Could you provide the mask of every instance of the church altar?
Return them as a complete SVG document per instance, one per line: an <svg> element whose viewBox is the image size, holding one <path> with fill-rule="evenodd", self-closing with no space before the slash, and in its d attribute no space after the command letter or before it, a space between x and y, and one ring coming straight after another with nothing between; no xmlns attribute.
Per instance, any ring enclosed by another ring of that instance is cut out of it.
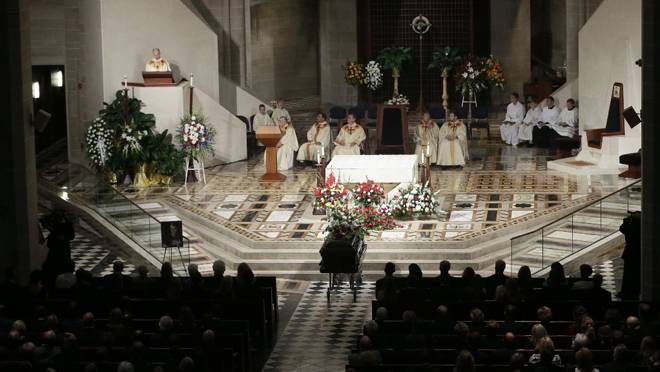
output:
<svg viewBox="0 0 660 372"><path fill-rule="evenodd" d="M331 174L342 183L356 183L371 180L378 183L414 183L417 181L418 167L418 160L416 155L337 155L332 158L326 169L326 180Z"/></svg>

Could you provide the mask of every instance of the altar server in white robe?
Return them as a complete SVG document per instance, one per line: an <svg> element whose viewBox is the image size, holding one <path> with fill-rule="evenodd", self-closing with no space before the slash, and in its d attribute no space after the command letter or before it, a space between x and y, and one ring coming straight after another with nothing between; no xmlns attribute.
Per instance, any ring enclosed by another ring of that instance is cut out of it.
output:
<svg viewBox="0 0 660 372"><path fill-rule="evenodd" d="M437 156L440 134L440 129L437 123L431 119L429 112L428 111L423 114L421 122L417 125L415 133L416 151L419 163L423 164L426 160L427 153L429 155L431 164L437 163Z"/></svg>
<svg viewBox="0 0 660 372"><path fill-rule="evenodd" d="M519 102L519 93L513 92L510 97L510 103L507 107L506 116L500 127L502 141L510 145L516 146L518 143L518 132L525 115L525 108L523 104Z"/></svg>
<svg viewBox="0 0 660 372"><path fill-rule="evenodd" d="M549 127L557 123L560 113L560 109L555 104L554 97L547 97L545 100L546 105L541 112L537 125L533 129L533 143L539 147L548 147L551 139L547 135Z"/></svg>
<svg viewBox="0 0 660 372"><path fill-rule="evenodd" d="M531 144L533 138L532 133L533 129L540 119L540 115L542 110L540 106L534 101L530 101L528 109L525 116L519 129L518 136L518 143L527 142Z"/></svg>
<svg viewBox="0 0 660 372"><path fill-rule="evenodd" d="M328 124L326 114L322 113L318 113L316 117L316 121L312 127L307 132L307 142L301 145L297 155L297 161L317 161L320 156L330 157L329 149L331 137L330 128Z"/></svg>
<svg viewBox="0 0 660 372"><path fill-rule="evenodd" d="M259 111L255 115L253 119L253 127L256 132L257 128L264 126L274 126L275 124L273 119L266 111L266 106L263 104L259 104Z"/></svg>
<svg viewBox="0 0 660 372"><path fill-rule="evenodd" d="M278 170L285 170L293 168L295 155L293 154L298 150L299 146L295 130L285 117L281 117L278 121L278 125L283 135L277 145L277 166ZM264 155L264 164L266 161L266 152Z"/></svg>
<svg viewBox="0 0 660 372"><path fill-rule="evenodd" d="M450 112L448 121L444 123L440 129L439 136L438 165L445 166L461 166L465 165L466 161L469 157L467 143L467 133L466 126L456 117L455 113Z"/></svg>
<svg viewBox="0 0 660 372"><path fill-rule="evenodd" d="M153 48L152 51L153 58L147 61L145 65L145 71L150 72L165 72L172 71L169 62L165 59L161 57L161 53L159 48Z"/></svg>
<svg viewBox="0 0 660 372"><path fill-rule="evenodd" d="M288 111L284 106L284 100L282 99L278 99L276 103L276 108L275 108L272 113L272 117L276 120L280 120L278 119L283 116L286 117L288 122L290 123L292 122L291 117Z"/></svg>
<svg viewBox="0 0 660 372"><path fill-rule="evenodd" d="M356 123L354 115L349 113L346 119L347 122L341 129L334 142L335 147L332 153L333 157L337 155L360 155L360 144L366 139L366 135L362 126Z"/></svg>
<svg viewBox="0 0 660 372"><path fill-rule="evenodd" d="M578 125L578 109L576 108L574 99L569 98L566 103L566 107L562 110L556 123L548 126L548 134L550 138L565 137L572 137L576 134Z"/></svg>

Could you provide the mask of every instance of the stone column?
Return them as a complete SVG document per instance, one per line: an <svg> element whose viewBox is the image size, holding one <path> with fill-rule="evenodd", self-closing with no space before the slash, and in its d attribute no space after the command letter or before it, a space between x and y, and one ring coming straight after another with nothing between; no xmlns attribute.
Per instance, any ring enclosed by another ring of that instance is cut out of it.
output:
<svg viewBox="0 0 660 372"><path fill-rule="evenodd" d="M660 176L658 172L660 165L660 126L660 111L658 107L660 100L660 30L660 4L655 0L643 0L642 11L642 57L643 61L642 76L642 164L643 182L642 205L642 237L641 295L643 300L660 301L660 249L657 244L660 240L660 217L656 212L660 206Z"/></svg>
<svg viewBox="0 0 660 372"><path fill-rule="evenodd" d="M566 0L566 78L568 83L578 77L579 69L578 58L579 44L579 31L585 20L583 0Z"/></svg>
<svg viewBox="0 0 660 372"><path fill-rule="evenodd" d="M531 70L531 15L530 0L502 0L495 2L491 2L491 53L501 61L507 81L504 92L493 88L491 95L492 105L509 104L509 94L514 90L522 96L524 83L530 80Z"/></svg>
<svg viewBox="0 0 660 372"><path fill-rule="evenodd" d="M34 128L31 123L32 110L30 41L29 26L29 2L21 0L5 0L0 3L0 35L4 47L0 49L0 69L6 77L0 97L0 111L4 116L4 133L0 138L0 173L3 178L4 192L0 193L0 261L0 271L10 266L15 268L19 280L26 280L31 269L37 268L42 264L43 254L38 247L37 194L35 142Z"/></svg>

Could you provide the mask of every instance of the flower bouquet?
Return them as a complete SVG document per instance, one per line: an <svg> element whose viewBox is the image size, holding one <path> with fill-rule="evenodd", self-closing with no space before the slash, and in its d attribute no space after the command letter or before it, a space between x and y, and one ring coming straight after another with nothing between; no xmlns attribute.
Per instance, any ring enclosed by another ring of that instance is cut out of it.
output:
<svg viewBox="0 0 660 372"><path fill-rule="evenodd" d="M366 182L360 183L355 186L352 191L353 200L356 204L364 206L380 205L385 199L385 195L384 188L373 181L367 180Z"/></svg>
<svg viewBox="0 0 660 372"><path fill-rule="evenodd" d="M438 203L433 196L432 191L425 185L419 184L415 184L406 187L395 197L391 204L392 214L396 217L401 217L408 218L418 216L428 216L432 214L438 206Z"/></svg>
<svg viewBox="0 0 660 372"><path fill-rule="evenodd" d="M368 90L374 91L382 85L383 81L383 75L380 64L375 61L370 61L363 67L363 77L360 83L365 86Z"/></svg>
<svg viewBox="0 0 660 372"><path fill-rule="evenodd" d="M133 157L138 156L142 148L141 141L149 133L145 130L141 130L133 128L133 126L129 124L126 124L121 127L120 132L120 147L122 152L125 157Z"/></svg>
<svg viewBox="0 0 660 372"><path fill-rule="evenodd" d="M108 161L113 154L113 140L112 131L107 126L104 120L99 117L92 122L87 129L85 136L85 143L88 157L92 166L96 168L99 171L103 171Z"/></svg>
<svg viewBox="0 0 660 372"><path fill-rule="evenodd" d="M344 66L345 79L347 83L353 86L358 86L362 83L365 76L363 69L365 68L362 65L355 61L350 61Z"/></svg>
<svg viewBox="0 0 660 372"><path fill-rule="evenodd" d="M406 96L402 94L393 97L385 102L386 104L391 105L409 105L410 102Z"/></svg>
<svg viewBox="0 0 660 372"><path fill-rule="evenodd" d="M348 196L348 191L343 184L336 182L334 175L330 174L326 183L321 189L317 187L312 190L315 198L314 203L315 208L322 209L329 211L333 210L340 205L344 205L347 204Z"/></svg>
<svg viewBox="0 0 660 372"><path fill-rule="evenodd" d="M214 154L214 144L215 130L211 125L207 123L204 117L200 115L193 115L191 116L186 116L182 119L177 131L177 138L181 145L184 152L190 158L195 159L200 156L204 157L208 154Z"/></svg>
<svg viewBox="0 0 660 372"><path fill-rule="evenodd" d="M491 85L503 90L505 81L503 70L501 63L491 55L483 61L484 72L487 80Z"/></svg>
<svg viewBox="0 0 660 372"><path fill-rule="evenodd" d="M351 206L344 204L331 210L328 216L328 224L325 231L328 233L328 239L343 240L353 241L356 238L362 240L372 231L378 231L394 229L398 226L394 220L392 214L386 212L386 209L376 208L369 206Z"/></svg>
<svg viewBox="0 0 660 372"><path fill-rule="evenodd" d="M483 72L483 63L477 58L469 54L463 61L463 63L457 67L455 76L456 82L456 90L464 97L474 98L476 94L483 90L487 87L487 81L484 73Z"/></svg>

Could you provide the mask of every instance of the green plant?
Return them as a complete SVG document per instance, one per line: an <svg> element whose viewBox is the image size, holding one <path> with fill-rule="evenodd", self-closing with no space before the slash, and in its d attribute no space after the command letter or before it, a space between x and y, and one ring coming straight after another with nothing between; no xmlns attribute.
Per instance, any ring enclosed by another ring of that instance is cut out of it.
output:
<svg viewBox="0 0 660 372"><path fill-rule="evenodd" d="M439 47L435 48L432 54L431 61L427 68L430 69L439 69L443 74L447 74L454 66L458 64L462 61L462 57L458 54L458 50L449 46Z"/></svg>
<svg viewBox="0 0 660 372"><path fill-rule="evenodd" d="M158 174L169 177L173 177L182 173L185 154L172 143L172 135L166 130L161 133L155 133L147 138L142 150L140 159L143 164L149 165L151 174Z"/></svg>
<svg viewBox="0 0 660 372"><path fill-rule="evenodd" d="M408 61L412 59L411 52L411 48L399 47L388 47L381 50L377 58L378 63L385 69L400 70L403 64Z"/></svg>

